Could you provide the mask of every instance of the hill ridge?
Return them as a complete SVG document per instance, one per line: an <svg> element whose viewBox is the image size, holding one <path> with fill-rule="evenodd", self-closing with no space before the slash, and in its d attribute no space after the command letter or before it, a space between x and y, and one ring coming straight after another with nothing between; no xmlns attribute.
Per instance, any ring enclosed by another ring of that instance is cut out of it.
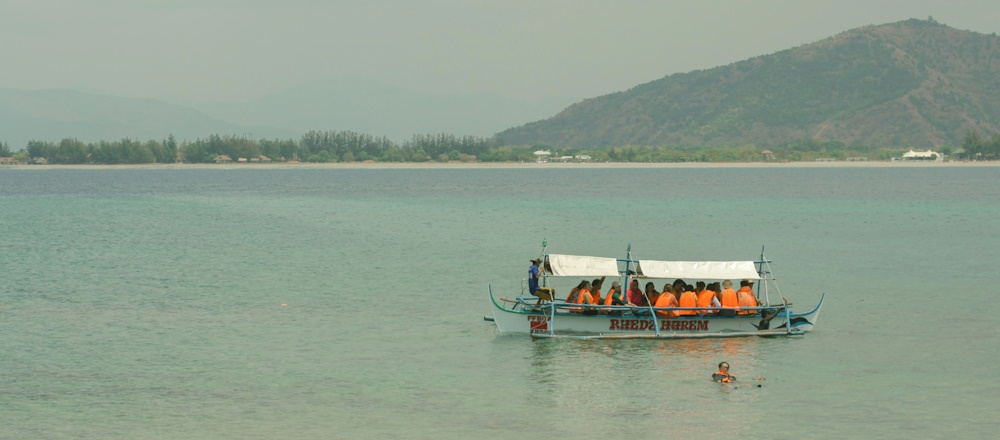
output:
<svg viewBox="0 0 1000 440"><path fill-rule="evenodd" d="M499 132L501 143L583 147L638 145L774 145L808 139L880 147L934 147L959 144L966 130L997 131L1000 122L1000 40L996 36L958 30L930 20L912 20L855 28L818 41L708 69L677 73L621 91L581 101L549 118Z"/></svg>

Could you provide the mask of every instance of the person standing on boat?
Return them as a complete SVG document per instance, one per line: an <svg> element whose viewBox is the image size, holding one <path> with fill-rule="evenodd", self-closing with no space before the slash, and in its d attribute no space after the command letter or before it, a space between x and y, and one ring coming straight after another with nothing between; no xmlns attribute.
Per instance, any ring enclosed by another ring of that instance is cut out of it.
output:
<svg viewBox="0 0 1000 440"><path fill-rule="evenodd" d="M752 289L753 282L749 280L742 280L740 283L741 287L737 292L738 307L745 308L738 313L744 315L755 315L757 310L744 310L749 307L751 308L759 306L758 305Z"/></svg>

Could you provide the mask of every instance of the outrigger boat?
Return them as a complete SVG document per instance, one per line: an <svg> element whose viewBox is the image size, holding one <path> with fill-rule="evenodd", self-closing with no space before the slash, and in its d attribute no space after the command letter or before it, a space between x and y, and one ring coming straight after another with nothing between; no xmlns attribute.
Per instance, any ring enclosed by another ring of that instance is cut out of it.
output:
<svg viewBox="0 0 1000 440"><path fill-rule="evenodd" d="M625 258L610 258L546 253L543 240L543 260L540 286L548 286L548 277L573 277L589 279L596 277L615 277L626 280L622 286L630 286L631 279L690 280L710 281L723 280L755 280L758 307L741 307L740 311L755 311L756 315L736 314L732 316L719 316L719 308L613 306L589 305L598 314L588 315L572 312L582 306L554 298L543 289L530 296L523 295L513 299L496 298L489 285L492 314L492 320L500 332L528 334L536 338L692 338L801 335L812 330L816 324L825 294L813 310L805 313L794 313L789 302L782 296L775 280L771 275L770 262L762 251L757 261L665 261L632 259L630 244ZM654 312L691 310L707 314L665 318ZM780 300L771 302L772 289Z"/></svg>

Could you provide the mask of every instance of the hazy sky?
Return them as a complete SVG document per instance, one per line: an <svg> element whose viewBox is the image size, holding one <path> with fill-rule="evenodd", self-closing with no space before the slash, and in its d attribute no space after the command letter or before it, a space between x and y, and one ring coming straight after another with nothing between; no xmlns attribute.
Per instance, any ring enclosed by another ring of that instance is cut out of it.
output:
<svg viewBox="0 0 1000 440"><path fill-rule="evenodd" d="M949 26L985 33L1000 32L1000 0L749 0L745 1L681 0L635 1L459 0L367 1L341 0L0 0L0 88L66 88L133 97L155 97L179 100L238 100L261 96L289 86L325 78L362 77L426 93L489 93L520 98L550 96L585 98L618 91L674 73L712 67L812 42L855 27L930 16Z"/></svg>

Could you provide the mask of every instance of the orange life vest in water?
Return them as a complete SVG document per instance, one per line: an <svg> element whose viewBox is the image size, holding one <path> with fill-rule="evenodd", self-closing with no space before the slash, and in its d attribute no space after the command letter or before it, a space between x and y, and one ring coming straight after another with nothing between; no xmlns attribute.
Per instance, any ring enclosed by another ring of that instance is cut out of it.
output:
<svg viewBox="0 0 1000 440"><path fill-rule="evenodd" d="M735 376L731 375L727 372L721 370L713 374L713 381L723 383L730 383L736 380Z"/></svg>

